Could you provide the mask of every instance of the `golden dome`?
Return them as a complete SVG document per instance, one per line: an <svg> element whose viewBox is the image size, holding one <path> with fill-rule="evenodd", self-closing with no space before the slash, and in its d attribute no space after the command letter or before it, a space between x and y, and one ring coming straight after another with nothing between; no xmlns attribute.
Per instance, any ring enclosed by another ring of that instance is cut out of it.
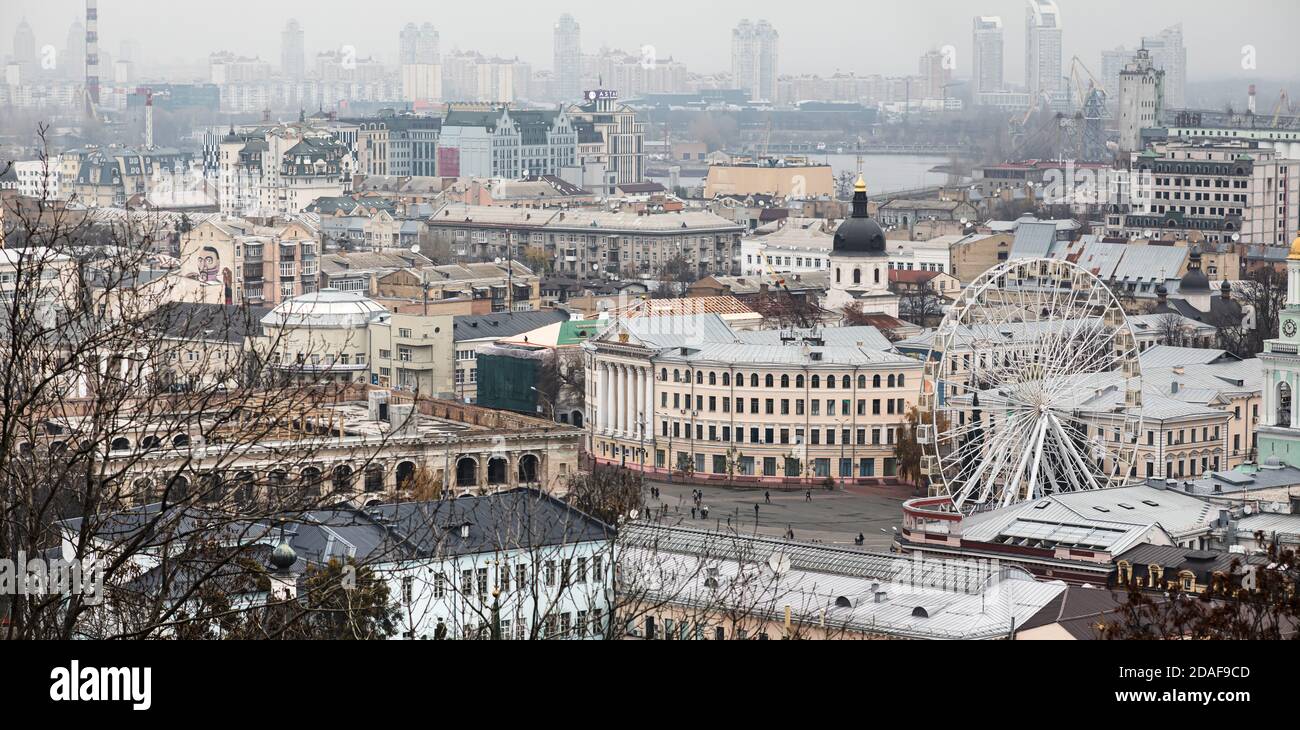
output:
<svg viewBox="0 0 1300 730"><path fill-rule="evenodd" d="M1296 260L1300 261L1300 236L1298 236L1292 244L1290 248L1288 259L1291 260Z"/></svg>
<svg viewBox="0 0 1300 730"><path fill-rule="evenodd" d="M867 186L864 177L860 174L855 184L855 192L867 193ZM1300 243L1300 239L1297 239L1298 243Z"/></svg>

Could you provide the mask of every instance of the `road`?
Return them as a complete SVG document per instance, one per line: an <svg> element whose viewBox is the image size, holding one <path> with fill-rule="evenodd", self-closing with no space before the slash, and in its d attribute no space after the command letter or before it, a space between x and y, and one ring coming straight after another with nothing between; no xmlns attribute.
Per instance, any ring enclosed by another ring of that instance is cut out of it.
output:
<svg viewBox="0 0 1300 730"><path fill-rule="evenodd" d="M714 487L660 482L650 482L660 489L660 500L650 499L650 507L669 506L668 523L704 528L706 523L698 517L692 520L692 490L701 489L704 495L703 502L710 510L708 526L714 528L732 526L751 533L755 530L755 505L758 506L757 527L758 533L783 538L788 530L793 530L795 541L818 542L852 547L854 539L861 533L865 538L865 549L887 552L892 541L894 528L901 526L901 502L912 496L911 487L838 487L832 492L819 487L811 490L811 501L803 490L790 492L770 490L770 504L763 489Z"/></svg>

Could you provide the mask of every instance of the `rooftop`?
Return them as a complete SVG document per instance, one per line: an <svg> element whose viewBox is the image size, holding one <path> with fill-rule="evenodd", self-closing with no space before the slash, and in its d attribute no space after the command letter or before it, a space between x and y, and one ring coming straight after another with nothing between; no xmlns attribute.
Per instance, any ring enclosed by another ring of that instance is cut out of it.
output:
<svg viewBox="0 0 1300 730"><path fill-rule="evenodd" d="M1037 613L1063 590L1065 585L1037 582L1020 569L994 567L967 561L936 561L727 533L650 526L637 523L625 526L620 534L627 542L619 561L624 580L641 587L650 598L672 604L706 607L721 612L741 607L774 623L783 622L786 605L797 623L839 631L912 639L1006 639L1013 628Z"/></svg>

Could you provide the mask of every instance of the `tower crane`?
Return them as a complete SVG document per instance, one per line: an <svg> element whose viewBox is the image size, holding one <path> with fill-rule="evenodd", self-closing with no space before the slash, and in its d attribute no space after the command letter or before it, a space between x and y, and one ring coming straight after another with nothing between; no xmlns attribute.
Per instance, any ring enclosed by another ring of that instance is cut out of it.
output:
<svg viewBox="0 0 1300 730"><path fill-rule="evenodd" d="M1282 111L1285 106L1288 115L1294 112L1286 89L1282 89L1279 94L1279 98L1274 108L1270 127L1277 128Z"/></svg>

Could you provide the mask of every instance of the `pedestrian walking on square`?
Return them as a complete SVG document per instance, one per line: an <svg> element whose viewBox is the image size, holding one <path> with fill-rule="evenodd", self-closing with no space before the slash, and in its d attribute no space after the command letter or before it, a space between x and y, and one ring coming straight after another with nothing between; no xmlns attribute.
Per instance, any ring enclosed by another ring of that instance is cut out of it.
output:
<svg viewBox="0 0 1300 730"><path fill-rule="evenodd" d="M810 490L806 490L806 502L810 502L812 501L811 496L811 490L809 489Z"/></svg>
<svg viewBox="0 0 1300 730"><path fill-rule="evenodd" d="M770 505L770 492L769 490L765 490L765 502Z"/></svg>

